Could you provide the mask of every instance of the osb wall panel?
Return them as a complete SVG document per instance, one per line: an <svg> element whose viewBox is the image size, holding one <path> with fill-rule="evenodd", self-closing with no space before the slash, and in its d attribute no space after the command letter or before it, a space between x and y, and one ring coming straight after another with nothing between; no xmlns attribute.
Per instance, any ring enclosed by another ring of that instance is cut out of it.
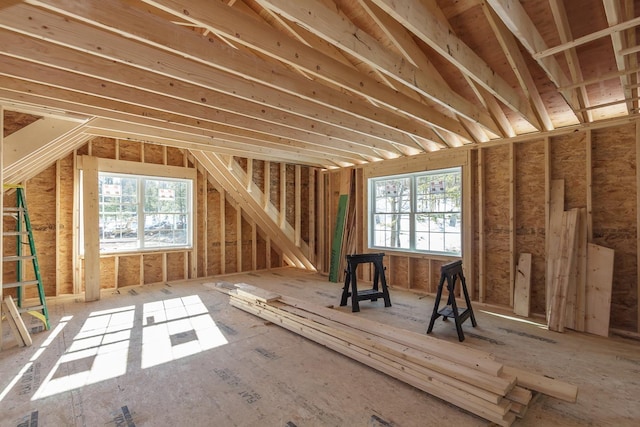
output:
<svg viewBox="0 0 640 427"><path fill-rule="evenodd" d="M424 291L429 291L429 261L425 259L419 258L414 258L410 260L411 275L412 281L411 279L410 288L412 289Z"/></svg>
<svg viewBox="0 0 640 427"><path fill-rule="evenodd" d="M264 172L265 162L260 160L254 160L253 163L252 179L255 185L262 191L264 191Z"/></svg>
<svg viewBox="0 0 640 427"><path fill-rule="evenodd" d="M272 245L271 250L271 268L277 268L283 266L283 262L280 255Z"/></svg>
<svg viewBox="0 0 640 427"><path fill-rule="evenodd" d="M178 148L174 147L166 147L167 153L167 164L173 166L183 167L185 163L184 162L184 154L182 150Z"/></svg>
<svg viewBox="0 0 640 427"><path fill-rule="evenodd" d="M509 210L510 201L509 192L509 185L510 181L508 160L510 156L510 150L508 144L484 149L484 198L485 270L486 284L485 302L504 305L510 305L510 275Z"/></svg>
<svg viewBox="0 0 640 427"><path fill-rule="evenodd" d="M236 209L227 201L225 201L225 273L233 273L238 271L237 262L237 235L242 230L238 230L238 226L236 214Z"/></svg>
<svg viewBox="0 0 640 427"><path fill-rule="evenodd" d="M515 202L516 222L516 260L520 253L532 253L530 306L532 312L544 314L546 309L545 304L546 281L545 272L545 159L545 145L544 141L519 143L514 145L516 160L515 174L516 196Z"/></svg>
<svg viewBox="0 0 640 427"><path fill-rule="evenodd" d="M437 292L437 288L440 280L440 272L441 266L451 261L435 260L429 260L429 280L428 289L433 293Z"/></svg>
<svg viewBox="0 0 640 427"><path fill-rule="evenodd" d="M390 274L387 278L390 284L396 287L409 288L410 284L408 275L409 269L409 261L408 257L404 256L397 256L389 255L389 266Z"/></svg>
<svg viewBox="0 0 640 427"><path fill-rule="evenodd" d="M636 235L637 231L636 220L637 193L636 178L637 165L635 151L635 129L633 125L593 131L592 136L592 192L593 214L593 243L615 249L611 314L611 327L632 330L637 330L637 254Z"/></svg>
<svg viewBox="0 0 640 427"><path fill-rule="evenodd" d="M253 263L252 260L252 250L253 246L252 241L252 232L253 226L242 216L241 225L241 235L242 251L241 249L242 257L242 263L241 267L242 271L248 271L252 270Z"/></svg>
<svg viewBox="0 0 640 427"><path fill-rule="evenodd" d="M134 286L140 284L140 255L132 255L130 256L120 256L118 262L118 287Z"/></svg>
<svg viewBox="0 0 640 427"><path fill-rule="evenodd" d="M551 179L563 179L565 184L565 210L586 207L587 182L586 179L586 132L579 132L566 135L554 137L550 139L551 172Z"/></svg>
<svg viewBox="0 0 640 427"><path fill-rule="evenodd" d="M167 281L173 281L182 280L186 279L185 274L184 262L185 260L185 252L168 252L166 256L167 256Z"/></svg>
<svg viewBox="0 0 640 427"><path fill-rule="evenodd" d="M248 162L246 158L240 157L235 157L234 155L234 158L239 165L246 174L247 170L247 164Z"/></svg>
<svg viewBox="0 0 640 427"><path fill-rule="evenodd" d="M220 274L222 270L221 263L221 242L220 227L221 223L220 200L221 194L213 187L211 183L208 183L207 200L208 205L207 210L207 260L208 275Z"/></svg>
<svg viewBox="0 0 640 427"><path fill-rule="evenodd" d="M280 208L280 170L281 164L271 162L270 164L269 162L270 174L269 197L271 202L276 208L278 211Z"/></svg>
<svg viewBox="0 0 640 427"><path fill-rule="evenodd" d="M295 179L295 167L292 165L283 165L286 169L286 220L291 226L295 226L295 202L296 204L295 191L296 182Z"/></svg>
<svg viewBox="0 0 640 427"><path fill-rule="evenodd" d="M142 144L137 142L124 140L119 140L119 160L141 162Z"/></svg>
<svg viewBox="0 0 640 427"><path fill-rule="evenodd" d="M37 116L25 113L4 110L3 133L5 138L11 134L19 130L40 119L40 116Z"/></svg>
<svg viewBox="0 0 640 427"><path fill-rule="evenodd" d="M115 269L116 257L101 257L100 260L100 288L105 289L116 288L116 267Z"/></svg>
<svg viewBox="0 0 640 427"><path fill-rule="evenodd" d="M116 143L115 139L111 138L103 137L97 137L90 140L91 148L91 155L97 157L113 159L117 158L116 157Z"/></svg>
<svg viewBox="0 0 640 427"><path fill-rule="evenodd" d="M58 294L73 294L73 270L73 195L74 183L72 178L74 175L74 170L73 153L64 158L59 161L60 187L59 192L61 196L59 201L60 207L60 215L58 219L58 263L57 267L59 280L58 289Z"/></svg>
<svg viewBox="0 0 640 427"><path fill-rule="evenodd" d="M162 254L156 253L148 253L143 255L144 280L144 284L158 283L162 281Z"/></svg>
<svg viewBox="0 0 640 427"><path fill-rule="evenodd" d="M256 241L256 269L267 269L266 254L267 254L266 247L266 242L262 235L261 230L258 230Z"/></svg>
<svg viewBox="0 0 640 427"><path fill-rule="evenodd" d="M26 187L26 202L33 233L41 276L45 291L45 295L51 296L56 295L56 227L56 165L55 163L27 182ZM27 280L33 277L33 269L30 263L23 263L25 274ZM27 254L30 249L26 246L23 253Z"/></svg>
<svg viewBox="0 0 640 427"><path fill-rule="evenodd" d="M152 144L144 144L144 162L147 163L160 164L164 164L164 150L163 146Z"/></svg>

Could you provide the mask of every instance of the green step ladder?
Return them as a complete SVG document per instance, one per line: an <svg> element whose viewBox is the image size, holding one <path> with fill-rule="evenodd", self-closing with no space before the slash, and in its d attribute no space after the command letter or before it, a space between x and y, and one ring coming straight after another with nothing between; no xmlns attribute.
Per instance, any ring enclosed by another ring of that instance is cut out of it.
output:
<svg viewBox="0 0 640 427"><path fill-rule="evenodd" d="M4 190L16 189L16 207L4 207L3 213L5 223L9 219L15 220L15 231L4 231L2 236L16 236L16 255L3 256L3 262L11 262L16 263L16 281L2 284L3 289L17 288L17 304L20 313L26 312L42 321L46 329L50 329L49 319L44 290L37 257L34 238L26 204L25 188L20 185L4 184ZM27 286L37 286L39 305L27 307L23 307L25 293L23 288ZM32 262L34 280L24 280L25 263ZM24 248L28 243L29 253L25 254Z"/></svg>

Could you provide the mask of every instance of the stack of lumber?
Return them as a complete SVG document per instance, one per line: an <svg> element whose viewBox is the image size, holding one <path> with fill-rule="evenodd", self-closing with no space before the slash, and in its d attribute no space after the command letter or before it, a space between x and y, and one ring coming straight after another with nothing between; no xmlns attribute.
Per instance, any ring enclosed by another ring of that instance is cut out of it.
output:
<svg viewBox="0 0 640 427"><path fill-rule="evenodd" d="M516 418L524 415L535 393L542 393L574 403L577 397L577 387L515 368L508 367L495 361L489 353L469 348L461 344L446 341L394 327L301 300L269 292L247 284L237 284L235 290L229 291L231 305L253 314L356 360L478 416L502 426L510 426Z"/></svg>
<svg viewBox="0 0 640 427"><path fill-rule="evenodd" d="M570 329L608 336L613 272L614 250L588 242L588 224L586 208L576 208L564 211L564 180L554 180L551 185L551 197L548 228L547 271L547 314L548 328L554 331L563 332L565 327Z"/></svg>

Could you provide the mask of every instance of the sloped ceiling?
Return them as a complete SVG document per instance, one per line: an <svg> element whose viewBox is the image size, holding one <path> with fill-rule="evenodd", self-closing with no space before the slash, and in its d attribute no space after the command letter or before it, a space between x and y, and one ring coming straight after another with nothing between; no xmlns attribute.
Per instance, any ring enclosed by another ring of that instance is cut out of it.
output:
<svg viewBox="0 0 640 427"><path fill-rule="evenodd" d="M25 117L52 117L74 120L73 143L64 138L68 147L93 135L147 141L222 154L332 168L479 144L633 117L638 113L638 59L637 27L640 23L640 1L582 0L401 0L142 0L32 0L24 1L0 1L0 102L5 111L5 136L26 124Z"/></svg>

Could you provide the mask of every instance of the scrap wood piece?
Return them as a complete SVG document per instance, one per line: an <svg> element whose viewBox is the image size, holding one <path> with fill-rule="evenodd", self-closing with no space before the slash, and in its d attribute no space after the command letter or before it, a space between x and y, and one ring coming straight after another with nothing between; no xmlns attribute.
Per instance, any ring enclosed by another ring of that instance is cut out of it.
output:
<svg viewBox="0 0 640 427"><path fill-rule="evenodd" d="M574 404L577 401L578 387L574 385L518 368L510 367L505 365L504 370L511 375L516 376L518 385L522 387L548 395Z"/></svg>
<svg viewBox="0 0 640 427"><path fill-rule="evenodd" d="M16 336L19 346L28 346L32 345L32 340L24 322L12 297L9 294L4 300L5 307L7 308L9 322L14 324L18 332L17 336Z"/></svg>
<svg viewBox="0 0 640 427"><path fill-rule="evenodd" d="M562 232L560 242L559 257L556 262L553 276L552 287L551 302L549 306L548 319L548 329L554 331L563 332L565 325L567 296L570 290L571 274L575 260L576 250L576 242L578 215L578 209L573 209L562 213Z"/></svg>
<svg viewBox="0 0 640 427"><path fill-rule="evenodd" d="M278 300L280 297L280 295L257 287L249 284L243 283L239 283L235 285L236 287L236 292L240 295L251 298L253 298L258 301L265 302L270 302Z"/></svg>
<svg viewBox="0 0 640 427"><path fill-rule="evenodd" d="M530 311L531 279L531 269L532 255L529 253L520 253L516 271L516 277L514 287L514 313L520 316L529 317Z"/></svg>
<svg viewBox="0 0 640 427"><path fill-rule="evenodd" d="M609 248L604 247L589 243L587 246L587 272L585 316L585 331L593 334L600 335L605 337L609 335L609 329L611 302L612 285L614 262L614 250Z"/></svg>

